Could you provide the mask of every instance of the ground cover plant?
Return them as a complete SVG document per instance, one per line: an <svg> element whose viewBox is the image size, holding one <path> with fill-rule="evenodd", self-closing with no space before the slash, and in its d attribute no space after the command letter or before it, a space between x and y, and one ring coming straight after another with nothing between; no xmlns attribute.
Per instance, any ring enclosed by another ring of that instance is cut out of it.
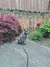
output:
<svg viewBox="0 0 50 67"><path fill-rule="evenodd" d="M43 37L42 33L38 31L33 31L28 34L29 37L28 38L32 40L41 40Z"/></svg>
<svg viewBox="0 0 50 67"><path fill-rule="evenodd" d="M43 33L43 37L47 38L50 37L50 22L46 22L46 23L40 25L39 30Z"/></svg>
<svg viewBox="0 0 50 67"><path fill-rule="evenodd" d="M31 31L28 35L28 38L31 40L40 40L44 38L50 38L50 22L46 22L43 24L42 25L39 21L37 24L36 30Z"/></svg>

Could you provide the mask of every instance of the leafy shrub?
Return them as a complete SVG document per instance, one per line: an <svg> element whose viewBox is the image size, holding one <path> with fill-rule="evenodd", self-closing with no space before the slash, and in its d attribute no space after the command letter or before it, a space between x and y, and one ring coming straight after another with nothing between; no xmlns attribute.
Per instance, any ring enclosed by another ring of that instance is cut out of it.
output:
<svg viewBox="0 0 50 67"><path fill-rule="evenodd" d="M31 40L41 40L43 37L48 38L49 37L50 39L50 22L47 22L43 24L39 23L37 25L38 28L34 31L33 31L28 34L28 38Z"/></svg>
<svg viewBox="0 0 50 67"><path fill-rule="evenodd" d="M46 22L46 23L40 25L39 29L43 34L44 37L49 37L50 33L50 22Z"/></svg>
<svg viewBox="0 0 50 67"><path fill-rule="evenodd" d="M32 31L32 32L28 34L28 38L31 40L41 40L43 36L41 32L37 31Z"/></svg>
<svg viewBox="0 0 50 67"><path fill-rule="evenodd" d="M21 26L18 20L15 16L10 15L6 15L2 14L1 16L0 14L0 41L6 41L7 39L7 41L11 39L15 36L21 33L22 29L21 31Z"/></svg>

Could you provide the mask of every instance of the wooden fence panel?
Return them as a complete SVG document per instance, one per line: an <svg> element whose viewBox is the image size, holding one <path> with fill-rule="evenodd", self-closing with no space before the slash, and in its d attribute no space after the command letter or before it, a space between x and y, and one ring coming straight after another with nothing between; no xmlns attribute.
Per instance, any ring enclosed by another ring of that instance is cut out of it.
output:
<svg viewBox="0 0 50 67"><path fill-rule="evenodd" d="M48 11L48 7L49 1L47 0L0 0L0 8L11 8L16 9L14 8L19 9L27 10L36 11L40 11L44 12Z"/></svg>

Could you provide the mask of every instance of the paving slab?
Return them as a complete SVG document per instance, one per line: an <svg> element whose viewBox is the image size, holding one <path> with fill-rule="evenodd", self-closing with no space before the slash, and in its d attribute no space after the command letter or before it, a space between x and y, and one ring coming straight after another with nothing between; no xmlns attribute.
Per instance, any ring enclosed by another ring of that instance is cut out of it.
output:
<svg viewBox="0 0 50 67"><path fill-rule="evenodd" d="M27 40L26 43L26 45L21 45L17 44L17 41L15 41L11 43L5 43L5 44L0 46L0 67L45 67L50 67L50 48L44 46L37 43L33 42L29 40ZM25 49L28 55L29 59L28 58L28 63L27 62L27 56L24 50ZM29 65L28 66L26 65L28 64Z"/></svg>
<svg viewBox="0 0 50 67"><path fill-rule="evenodd" d="M26 67L26 56L21 46L18 46L12 43L13 44L7 44L9 43L5 44L1 46L0 47L0 67Z"/></svg>
<svg viewBox="0 0 50 67"><path fill-rule="evenodd" d="M29 56L29 67L50 67L50 48L44 46L34 42L28 40L27 43L27 44L28 45L24 46Z"/></svg>

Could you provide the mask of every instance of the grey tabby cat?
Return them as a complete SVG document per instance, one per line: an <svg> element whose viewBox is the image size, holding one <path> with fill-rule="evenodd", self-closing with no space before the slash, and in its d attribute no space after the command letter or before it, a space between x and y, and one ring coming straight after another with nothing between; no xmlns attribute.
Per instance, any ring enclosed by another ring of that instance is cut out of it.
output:
<svg viewBox="0 0 50 67"><path fill-rule="evenodd" d="M17 43L22 45L26 45L25 40L26 42L27 34L27 30L23 30L25 31L19 36L18 41Z"/></svg>

